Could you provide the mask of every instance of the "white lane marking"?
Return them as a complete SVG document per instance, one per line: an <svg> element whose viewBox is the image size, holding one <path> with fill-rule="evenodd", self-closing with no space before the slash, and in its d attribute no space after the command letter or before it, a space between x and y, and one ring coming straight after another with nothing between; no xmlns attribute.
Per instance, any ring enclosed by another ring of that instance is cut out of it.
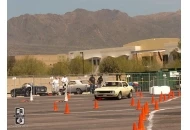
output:
<svg viewBox="0 0 190 130"><path fill-rule="evenodd" d="M177 106L177 107L168 108L168 107L163 109L155 110L149 113L149 118L148 119L149 123L147 127L147 130L152 130L153 125L153 121L154 113L156 113L156 112L170 109L174 109L181 108L181 106ZM178 98L178 97L171 99L164 102L161 103L163 103L171 101Z"/></svg>
<svg viewBox="0 0 190 130"><path fill-rule="evenodd" d="M137 109L122 109L118 110L110 110L98 111L94 110L96 111L92 111L78 112L71 112L71 114L77 114L90 113L95 113L106 112L110 112L123 111L134 110L134 111ZM28 115L54 115L61 114L63 113L58 113L54 112L56 113L47 113L33 114L26 114L28 113L24 114L27 116Z"/></svg>
<svg viewBox="0 0 190 130"><path fill-rule="evenodd" d="M67 125L67 122L49 122L47 123L33 123L22 125L7 125L7 128L11 129L12 128L17 128L26 127L24 128L29 127L34 127L32 128L37 127L45 126L45 127L49 126L53 127L51 126L56 126ZM97 123L102 122L106 123L112 121L112 122L116 120L114 119L97 119L99 120L95 120ZM83 124L83 121L81 121L80 120L76 122L71 122L71 124L69 125L75 124L76 125L80 125L81 123L82 122ZM93 124L91 125L97 125L95 124L94 124L94 120L89 120L88 122Z"/></svg>

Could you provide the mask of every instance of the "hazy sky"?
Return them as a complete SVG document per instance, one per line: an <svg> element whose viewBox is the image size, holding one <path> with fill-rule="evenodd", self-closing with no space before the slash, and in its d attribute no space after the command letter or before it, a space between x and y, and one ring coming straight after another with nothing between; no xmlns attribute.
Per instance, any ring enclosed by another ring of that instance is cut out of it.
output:
<svg viewBox="0 0 190 130"><path fill-rule="evenodd" d="M149 14L161 12L171 12L181 9L181 0L7 0L7 19L11 19L10 18L19 16L26 13L31 14L45 14L50 13L59 14L63 14L67 12L70 12L78 8L81 8L92 11L95 11L103 9L116 9L126 13L131 16Z"/></svg>

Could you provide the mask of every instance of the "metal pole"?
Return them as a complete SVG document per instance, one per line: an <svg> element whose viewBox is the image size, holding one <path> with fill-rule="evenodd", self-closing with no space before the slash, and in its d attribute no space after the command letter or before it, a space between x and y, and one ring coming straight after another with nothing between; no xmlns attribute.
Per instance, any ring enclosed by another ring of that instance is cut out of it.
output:
<svg viewBox="0 0 190 130"><path fill-rule="evenodd" d="M149 74L149 88L150 86L150 72Z"/></svg>
<svg viewBox="0 0 190 130"><path fill-rule="evenodd" d="M143 91L143 77L142 80L142 86L141 91Z"/></svg>
<svg viewBox="0 0 190 130"><path fill-rule="evenodd" d="M34 78L34 74L32 78L32 79L31 91L31 95L33 95L33 90L32 89L33 89L32 85L33 87Z"/></svg>
<svg viewBox="0 0 190 130"><path fill-rule="evenodd" d="M15 88L16 90L15 83L15 78L14 81L14 96L15 94Z"/></svg>
<svg viewBox="0 0 190 130"><path fill-rule="evenodd" d="M93 73L93 57L92 59L92 75Z"/></svg>
<svg viewBox="0 0 190 130"><path fill-rule="evenodd" d="M84 75L84 53L82 53L83 59L83 77Z"/></svg>
<svg viewBox="0 0 190 130"><path fill-rule="evenodd" d="M16 94L15 93L16 86L15 83L16 77L13 77L12 80L14 80L14 93L13 98Z"/></svg>

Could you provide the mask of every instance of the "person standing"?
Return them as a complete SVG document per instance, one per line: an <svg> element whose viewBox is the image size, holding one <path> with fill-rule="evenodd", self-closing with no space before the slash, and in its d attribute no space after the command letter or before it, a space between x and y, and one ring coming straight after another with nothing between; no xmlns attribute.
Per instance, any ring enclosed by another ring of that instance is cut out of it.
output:
<svg viewBox="0 0 190 130"><path fill-rule="evenodd" d="M103 80L103 79L101 74L97 81L97 87L100 88L102 84Z"/></svg>
<svg viewBox="0 0 190 130"><path fill-rule="evenodd" d="M66 75L65 74L61 80L63 87L63 92L62 93L67 93L68 91L68 85L69 81ZM65 91L66 92L64 92L64 91Z"/></svg>
<svg viewBox="0 0 190 130"><path fill-rule="evenodd" d="M68 79L65 74L61 80L62 84L63 84L63 88L67 88L66 87L68 84Z"/></svg>
<svg viewBox="0 0 190 130"><path fill-rule="evenodd" d="M56 75L55 80L54 78L52 82L49 83L52 84L52 92L53 96L54 94L58 95L59 91L59 80L57 76Z"/></svg>
<svg viewBox="0 0 190 130"><path fill-rule="evenodd" d="M90 93L93 94L94 94L95 86L95 78L92 74L90 78L89 77L90 89Z"/></svg>

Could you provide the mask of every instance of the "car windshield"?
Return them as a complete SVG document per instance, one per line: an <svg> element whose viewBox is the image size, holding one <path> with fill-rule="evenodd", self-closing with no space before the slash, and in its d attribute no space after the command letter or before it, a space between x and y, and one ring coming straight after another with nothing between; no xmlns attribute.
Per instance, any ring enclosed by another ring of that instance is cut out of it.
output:
<svg viewBox="0 0 190 130"><path fill-rule="evenodd" d="M102 86L105 87L121 87L122 85L122 83L120 82L104 82L106 83Z"/></svg>
<svg viewBox="0 0 190 130"><path fill-rule="evenodd" d="M89 84L89 81L87 80L81 80L80 82L83 84Z"/></svg>
<svg viewBox="0 0 190 130"><path fill-rule="evenodd" d="M22 88L26 88L31 86L31 84L29 83L24 83L22 86Z"/></svg>

